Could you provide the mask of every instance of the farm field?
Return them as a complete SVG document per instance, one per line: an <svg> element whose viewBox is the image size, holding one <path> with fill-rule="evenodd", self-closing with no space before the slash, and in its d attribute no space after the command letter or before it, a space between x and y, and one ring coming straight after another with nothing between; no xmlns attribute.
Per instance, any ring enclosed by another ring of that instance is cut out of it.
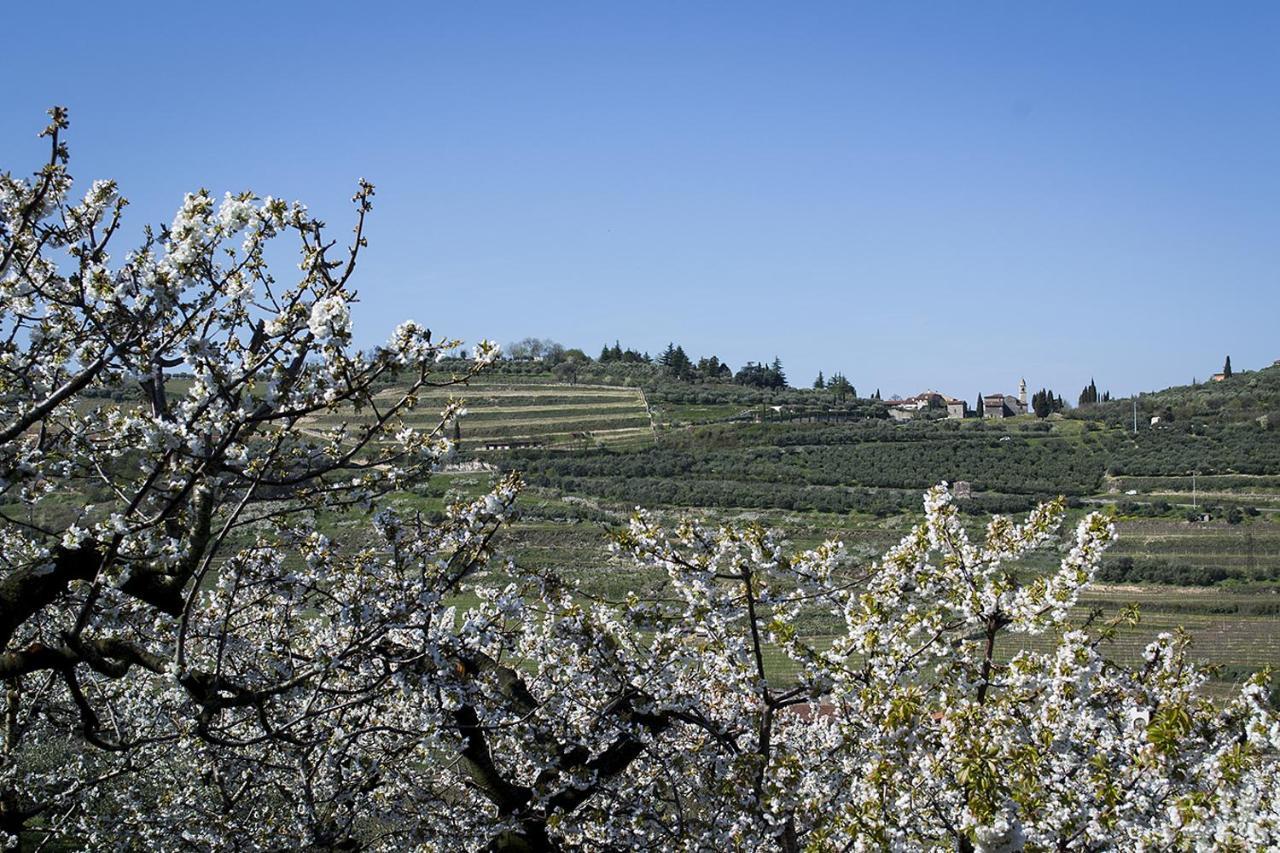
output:
<svg viewBox="0 0 1280 853"><path fill-rule="evenodd" d="M897 424L876 421L845 424L751 423L740 417L746 407L736 404L653 404L657 433L628 442L615 430L588 445L558 436L542 447L480 452L476 445L505 435L554 434L565 417L625 418L645 405L638 389L556 385L519 379L465 389L470 414L462 420L462 457L524 472L529 485L521 502L524 514L505 533L498 547L524 566L568 574L589 596L616 600L628 592L661 596L664 582L618 561L607 548L607 529L623 523L634 506L645 506L669 522L690 516L710 523L756 521L781 532L794 547L809 547L831 536L846 542L851 564L866 565L895 543L919 516L921 491L937 479L970 481L975 496L964 505L972 514L975 537L989 512L1021 513L1044 497L1062 493L1072 500L1071 520L1094 508L1112 512L1119 532L1098 585L1076 611L1082 621L1096 608L1105 619L1131 602L1140 606L1140 623L1122 628L1106 653L1131 664L1158 633L1182 629L1194 636L1194 656L1217 669L1221 689L1262 666L1280 666L1280 513L1280 474L1200 473L1196 479L1195 508L1210 507L1211 520L1188 521L1192 483L1178 475L1106 473L1124 459L1152 460L1159 447L1180 441L1161 434L1133 436L1124 430L1076 420ZM480 488L486 475L446 477L454 494ZM1023 569L1035 573L1056 564L1058 553L1033 554ZM818 619L802 627L820 645L833 627ZM1210 440L1203 442L1209 455L1228 456L1231 450ZM1231 505L1251 510L1236 523L1225 520ZM783 673L790 663L774 655L769 666Z"/></svg>
<svg viewBox="0 0 1280 853"><path fill-rule="evenodd" d="M438 423L438 412L452 399L464 400L467 412L451 435L462 452L483 452L515 445L552 449L637 448L652 445L654 433L643 390L618 386L565 385L521 377L520 383L481 379L446 389L422 391L417 408L404 419L407 425L420 429L430 429ZM352 413L342 409L306 420L305 429L322 430L350 419ZM397 397L395 389L388 389L378 396L387 403Z"/></svg>
<svg viewBox="0 0 1280 853"><path fill-rule="evenodd" d="M636 506L645 506L669 522L690 516L711 523L758 522L781 532L797 549L834 537L846 543L851 565L866 566L886 550L919 518L921 490L941 479L970 482L973 498L960 504L972 516L974 537L990 512L1020 514L1043 498L1062 493L1070 499L1072 521L1093 508L1114 513L1119 539L1109 551L1097 586L1077 610L1081 621L1096 608L1105 617L1135 602L1143 615L1138 625L1122 628L1107 653L1131 664L1156 633L1185 629L1195 638L1195 655L1218 668L1222 687L1263 666L1280 666L1280 473L1267 473L1271 452L1266 441L1242 443L1238 431L1191 437L1153 430L1134 437L1125 426L1072 419L906 423L866 420L843 424L752 422L753 406L739 402L650 402L635 385L564 384L547 374L495 374L459 387L424 392L408 423L419 428L435 427L437 412L451 397L465 400L467 411L454 432L460 460L479 462L482 470L442 474L397 502L425 512L441 512L449 501L479 493L499 469L519 469L528 481L520 517L499 537L498 549L526 567L565 574L592 597L616 601L630 592L661 597L665 582L619 561L608 551L607 530L622 524ZM1036 553L1025 562L1024 572L1046 571L1059 559L1057 553ZM351 417L341 410L311 419L304 428L319 431ZM820 645L833 627L817 618L802 627ZM1205 462L1194 478L1176 468L1190 451ZM791 664L776 655L769 665L781 673Z"/></svg>
<svg viewBox="0 0 1280 853"><path fill-rule="evenodd" d="M1247 674L1267 666L1280 667L1280 590L1265 585L1248 588L1098 583L1074 611L1074 619L1083 622L1096 610L1102 620L1118 615L1128 604L1139 606L1139 624L1121 626L1117 638L1107 643L1104 653L1122 663L1140 662L1144 646L1161 632L1185 630L1194 638L1193 657L1217 669L1217 689L1221 694ZM527 568L558 573L575 582L590 599L618 601L631 591L645 598L665 596L666 578L636 568L608 552L607 529L626 520L629 506L567 496L548 489L530 488L520 501L525 513L501 535L497 550ZM914 518L910 513L889 520L833 514L729 510L713 508L673 507L656 511L663 520L672 523L684 517L697 517L709 523L759 522L783 532L793 548L805 548L832 536L846 543L851 569L866 567L901 537ZM1161 528L1144 521L1118 523L1120 538L1112 550L1121 554L1144 554ZM475 473L437 477L432 489L452 498L480 492L488 477ZM804 618L800 629L817 646L825 645L836 626L829 617L813 614ZM1023 567L1032 572L1050 569L1060 556L1054 551L1031 554ZM1009 638L1001 652L1007 657L1021 647L1044 647L1046 638ZM767 660L773 673L785 676L794 665L779 652ZM1194 531L1183 538L1213 542L1214 531ZM419 504L424 509L443 506L441 497ZM1239 531L1218 531L1218 536L1244 535ZM1266 558L1273 567L1280 559L1274 554Z"/></svg>

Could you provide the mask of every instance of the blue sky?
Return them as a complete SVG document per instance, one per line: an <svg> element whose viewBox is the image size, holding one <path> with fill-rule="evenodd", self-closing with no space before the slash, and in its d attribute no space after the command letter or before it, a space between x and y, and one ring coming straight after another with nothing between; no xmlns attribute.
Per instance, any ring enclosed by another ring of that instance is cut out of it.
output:
<svg viewBox="0 0 1280 853"><path fill-rule="evenodd" d="M608 341L657 352L670 340L732 363L781 357L794 384L808 384L818 370L845 372L860 390L906 395L930 386L961 397L1045 384L1072 400L1091 376L1118 394L1207 378L1229 353L1238 371L1280 359L1280 5L1235 3L830 3L61 4L52 23L46 6L26 1L5 7L0 168L27 173L43 154L35 136L51 103L70 106L73 175L117 178L131 202L128 237L148 222L168 221L183 192L202 186L301 199L345 235L350 194L361 175L379 186L356 317L359 342L373 344L407 316L465 339L548 337L595 352Z"/></svg>

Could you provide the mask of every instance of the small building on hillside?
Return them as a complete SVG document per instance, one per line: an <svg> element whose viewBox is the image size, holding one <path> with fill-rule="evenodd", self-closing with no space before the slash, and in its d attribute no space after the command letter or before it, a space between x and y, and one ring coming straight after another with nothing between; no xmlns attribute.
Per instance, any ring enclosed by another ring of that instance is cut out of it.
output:
<svg viewBox="0 0 1280 853"><path fill-rule="evenodd" d="M1215 382L1219 382L1223 381L1227 378L1225 373L1216 373L1212 375L1211 380Z"/></svg>

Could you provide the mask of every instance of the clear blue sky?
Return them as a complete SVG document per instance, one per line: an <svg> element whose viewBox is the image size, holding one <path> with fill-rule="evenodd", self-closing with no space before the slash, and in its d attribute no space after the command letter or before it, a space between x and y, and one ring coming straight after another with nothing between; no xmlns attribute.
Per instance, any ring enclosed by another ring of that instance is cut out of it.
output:
<svg viewBox="0 0 1280 853"><path fill-rule="evenodd" d="M807 385L818 371L844 370L862 392L910 394L929 386L965 398L1015 388L1019 375L1073 399L1090 377L1119 394L1206 378L1230 354L1236 369L1257 368L1280 356L1280 4L1214 3L631 3L259 3L214 3L6 5L1 65L0 168L29 172L43 153L34 136L53 102L71 107L73 175L117 178L132 202L129 237L147 222L168 221L183 192L202 186L302 199L345 234L348 196L361 175L379 186L357 317L359 343L374 343L406 316L467 339L547 336L595 353L606 340L656 352L670 340L733 364L781 356L793 383Z"/></svg>

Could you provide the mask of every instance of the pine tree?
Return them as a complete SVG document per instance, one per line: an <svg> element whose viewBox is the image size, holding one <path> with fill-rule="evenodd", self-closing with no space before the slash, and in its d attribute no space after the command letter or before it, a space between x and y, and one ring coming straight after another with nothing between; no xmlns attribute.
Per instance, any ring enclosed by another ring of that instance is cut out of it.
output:
<svg viewBox="0 0 1280 853"><path fill-rule="evenodd" d="M771 380L773 387L782 388L788 387L785 374L781 361L776 355L769 369L772 373Z"/></svg>
<svg viewBox="0 0 1280 853"><path fill-rule="evenodd" d="M826 385L822 371L820 370L813 384L813 389L824 389Z"/></svg>
<svg viewBox="0 0 1280 853"><path fill-rule="evenodd" d="M676 346L674 350L668 355L664 353L666 371L671 375L680 379L687 379L692 371L692 363L681 346Z"/></svg>

